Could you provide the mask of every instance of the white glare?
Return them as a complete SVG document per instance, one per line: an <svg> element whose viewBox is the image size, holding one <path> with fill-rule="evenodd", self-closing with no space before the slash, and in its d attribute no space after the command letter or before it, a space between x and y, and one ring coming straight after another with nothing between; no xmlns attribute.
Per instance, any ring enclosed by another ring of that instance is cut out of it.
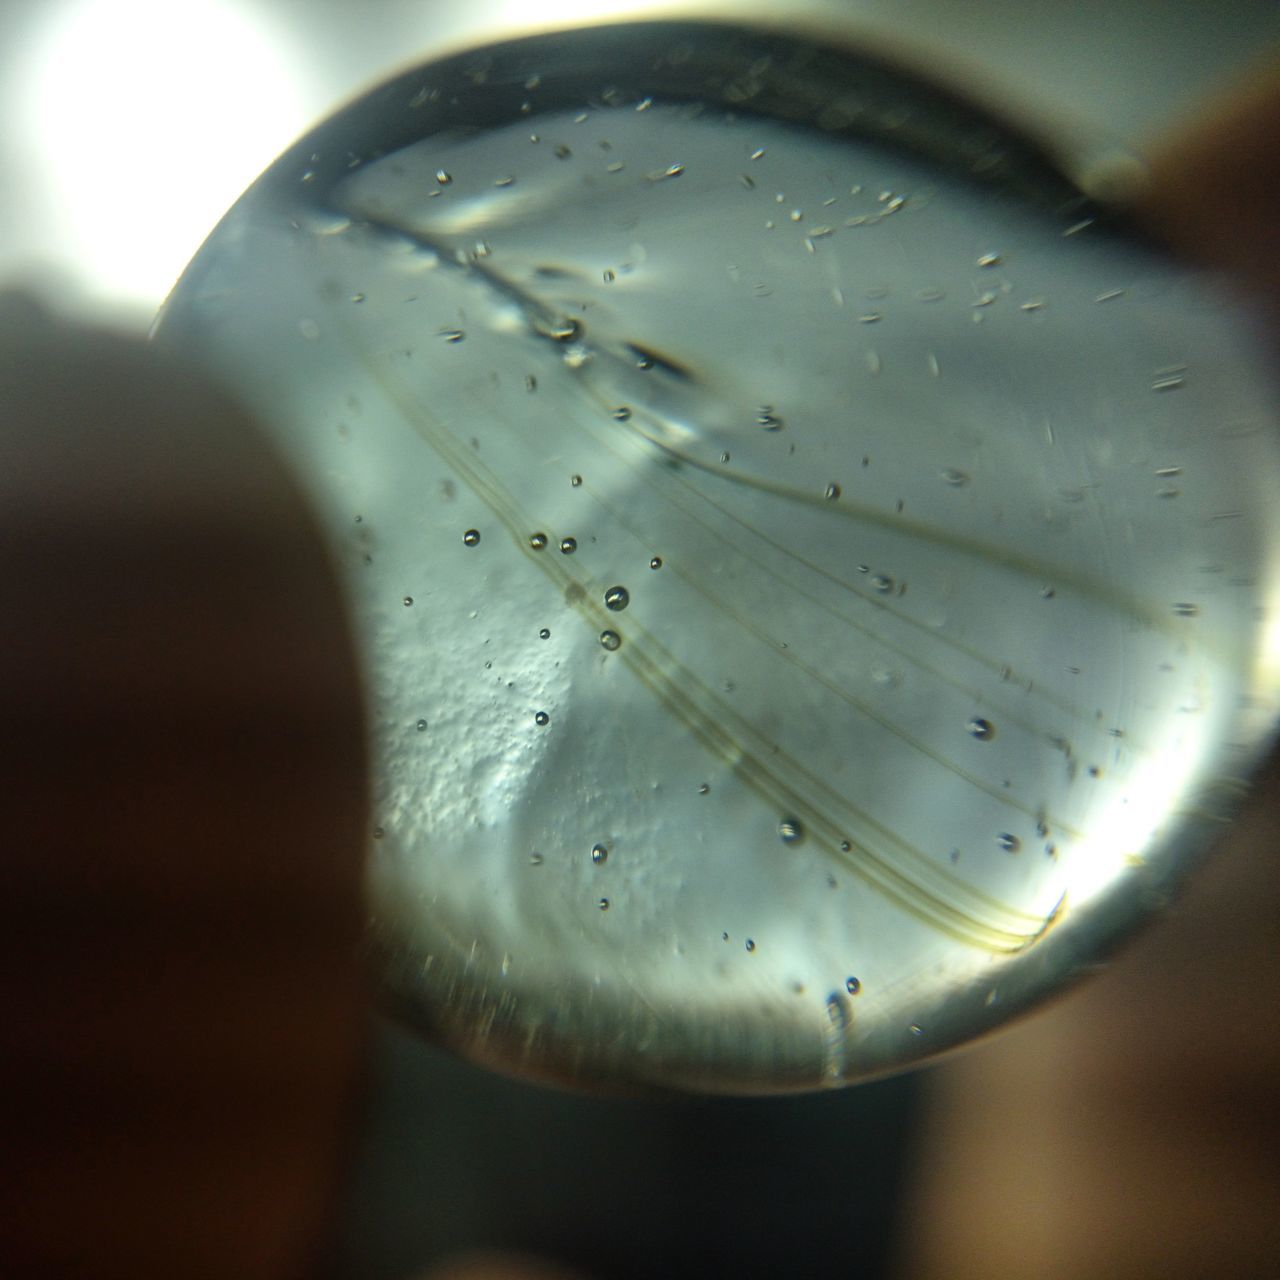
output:
<svg viewBox="0 0 1280 1280"><path fill-rule="evenodd" d="M102 302L157 305L225 209L306 123L304 104L290 54L256 16L231 0L84 0L59 7L36 44L18 104L23 139L39 163L62 256L80 269L84 289Z"/></svg>

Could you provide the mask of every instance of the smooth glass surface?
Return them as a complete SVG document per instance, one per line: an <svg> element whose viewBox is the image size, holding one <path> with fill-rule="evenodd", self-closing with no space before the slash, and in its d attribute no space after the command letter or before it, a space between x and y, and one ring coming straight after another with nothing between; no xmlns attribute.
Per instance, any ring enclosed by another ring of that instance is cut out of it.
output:
<svg viewBox="0 0 1280 1280"><path fill-rule="evenodd" d="M322 126L280 160L223 221L170 299L157 336L204 361L254 406L307 482L345 572L367 672L375 756L371 943L398 1009L484 1063L573 1083L767 1090L835 1085L899 1067L987 1029L1091 965L1165 895L1241 798L1276 717L1277 415L1246 321L1226 292L1145 248L1026 144L975 109L904 74L839 50L727 27L652 25L555 34L458 57L405 75Z"/></svg>

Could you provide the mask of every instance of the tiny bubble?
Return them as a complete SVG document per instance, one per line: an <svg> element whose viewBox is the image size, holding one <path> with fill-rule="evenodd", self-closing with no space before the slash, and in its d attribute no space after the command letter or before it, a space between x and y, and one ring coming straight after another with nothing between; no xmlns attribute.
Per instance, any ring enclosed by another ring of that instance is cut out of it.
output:
<svg viewBox="0 0 1280 1280"><path fill-rule="evenodd" d="M851 842L847 840L841 840L839 847L842 853L849 853L852 848Z"/></svg>
<svg viewBox="0 0 1280 1280"><path fill-rule="evenodd" d="M529 854L529 861L530 865L535 867L543 865L544 859L544 855L541 853L536 851Z"/></svg>
<svg viewBox="0 0 1280 1280"><path fill-rule="evenodd" d="M824 493L824 498L829 501L836 501L841 497L842 491L841 486L835 482L831 482L826 487Z"/></svg>
<svg viewBox="0 0 1280 1280"><path fill-rule="evenodd" d="M473 528L466 531L463 536L464 545L468 547L475 547L481 542L481 535L479 531Z"/></svg>
<svg viewBox="0 0 1280 1280"><path fill-rule="evenodd" d="M404 596L402 602L405 607L409 607L413 606L414 602L413 597L409 596Z"/></svg>
<svg viewBox="0 0 1280 1280"><path fill-rule="evenodd" d="M574 474L570 478L571 487L580 487L583 482L581 475Z"/></svg>
<svg viewBox="0 0 1280 1280"><path fill-rule="evenodd" d="M380 826L374 826L372 833L374 839L382 839L385 834L384 828Z"/></svg>
<svg viewBox="0 0 1280 1280"><path fill-rule="evenodd" d="M543 532L535 532L529 536L529 544L532 549L540 551L544 549L548 544L548 536Z"/></svg>
<svg viewBox="0 0 1280 1280"><path fill-rule="evenodd" d="M749 952L754 952L756 948L756 944L754 940L748 937L745 942L745 949Z"/></svg>
<svg viewBox="0 0 1280 1280"><path fill-rule="evenodd" d="M536 376L532 375L526 375L525 382L526 391L530 393L536 392L538 384Z"/></svg>
<svg viewBox="0 0 1280 1280"><path fill-rule="evenodd" d="M622 643L621 638L617 632L610 630L605 630L601 632L599 639L601 646L606 650L611 652L619 649Z"/></svg>
<svg viewBox="0 0 1280 1280"><path fill-rule="evenodd" d="M845 988L850 995L856 995L860 993L861 987L861 982L857 977L851 976L846 979Z"/></svg>
<svg viewBox="0 0 1280 1280"><path fill-rule="evenodd" d="M623 422L628 421L632 415L632 410L626 406L619 406L612 411L612 415L615 420Z"/></svg>
<svg viewBox="0 0 1280 1280"><path fill-rule="evenodd" d="M991 722L983 718L975 717L966 722L966 730L971 736L980 741L991 741L995 735L995 729Z"/></svg>
<svg viewBox="0 0 1280 1280"><path fill-rule="evenodd" d="M535 723L540 726L546 726L549 722L550 717L546 711L540 711L535 714Z"/></svg>
<svg viewBox="0 0 1280 1280"><path fill-rule="evenodd" d="M539 636L541 639L546 640L550 638L551 633L549 629L544 627L540 629Z"/></svg>
<svg viewBox="0 0 1280 1280"><path fill-rule="evenodd" d="M1015 853L1019 851L1021 847L1021 842L1018 837L1010 833L1005 832L1000 834L997 838L997 844L1004 851L1010 853Z"/></svg>
<svg viewBox="0 0 1280 1280"><path fill-rule="evenodd" d="M791 844L799 842L803 836L803 827L797 818L785 818L778 824L778 834L784 843Z"/></svg>
<svg viewBox="0 0 1280 1280"><path fill-rule="evenodd" d="M993 252L983 253L976 261L977 266L987 268L998 266L1002 263L1002 258L1000 254Z"/></svg>
<svg viewBox="0 0 1280 1280"><path fill-rule="evenodd" d="M601 897L598 901L598 908L602 911L608 911L610 904L609 899L605 897Z"/></svg>
<svg viewBox="0 0 1280 1280"><path fill-rule="evenodd" d="M604 595L604 602L611 611L622 611L628 606L630 599L628 590L624 586L617 585L608 589Z"/></svg>
<svg viewBox="0 0 1280 1280"><path fill-rule="evenodd" d="M575 553L578 545L576 539L570 535L561 540L559 547L562 554L567 555L571 555Z"/></svg>
<svg viewBox="0 0 1280 1280"><path fill-rule="evenodd" d="M437 183L442 186L448 186L453 180L450 173L443 169L437 169L435 176Z"/></svg>
<svg viewBox="0 0 1280 1280"><path fill-rule="evenodd" d="M701 795L709 794L710 790L710 785L706 783L701 783L698 788L698 793Z"/></svg>
<svg viewBox="0 0 1280 1280"><path fill-rule="evenodd" d="M661 568L663 563L661 557L655 556L650 559L649 565L650 569L655 571Z"/></svg>
<svg viewBox="0 0 1280 1280"><path fill-rule="evenodd" d="M609 854L607 847L602 843L596 843L591 850L591 860L596 866L603 865L607 861Z"/></svg>
<svg viewBox="0 0 1280 1280"><path fill-rule="evenodd" d="M962 487L968 484L970 479L969 475L965 472L956 468L947 468L939 473L944 484L953 487Z"/></svg>
<svg viewBox="0 0 1280 1280"><path fill-rule="evenodd" d="M416 724L416 728L417 732L425 732L428 727L428 723L426 719L419 719Z"/></svg>
<svg viewBox="0 0 1280 1280"><path fill-rule="evenodd" d="M872 576L870 581L873 588L877 593L884 594L888 594L892 592L894 588L894 583L892 578L882 574L877 574Z"/></svg>
<svg viewBox="0 0 1280 1280"><path fill-rule="evenodd" d="M447 343L456 344L462 342L465 338L465 332L459 328L448 328L440 331L440 335Z"/></svg>

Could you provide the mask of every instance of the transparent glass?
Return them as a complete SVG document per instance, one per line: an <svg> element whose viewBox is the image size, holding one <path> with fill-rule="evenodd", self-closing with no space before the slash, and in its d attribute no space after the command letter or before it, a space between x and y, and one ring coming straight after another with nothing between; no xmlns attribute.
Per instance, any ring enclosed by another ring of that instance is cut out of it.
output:
<svg viewBox="0 0 1280 1280"><path fill-rule="evenodd" d="M427 1032L500 1069L578 1084L765 1091L838 1085L901 1067L988 1029L1083 971L1156 906L1242 797L1276 720L1277 407L1246 316L1220 289L1150 249L1022 139L967 102L857 53L764 32L709 25L646 24L561 32L460 55L408 73L327 121L283 157L226 216L167 303L156 337L198 358L253 405L306 482L343 569L366 666L374 757L370 943L394 1006Z"/></svg>

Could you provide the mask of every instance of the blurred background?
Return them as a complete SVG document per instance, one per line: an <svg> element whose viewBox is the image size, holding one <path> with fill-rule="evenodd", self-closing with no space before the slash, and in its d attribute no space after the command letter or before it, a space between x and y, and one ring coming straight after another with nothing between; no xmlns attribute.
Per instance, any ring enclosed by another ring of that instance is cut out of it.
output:
<svg viewBox="0 0 1280 1280"><path fill-rule="evenodd" d="M1277 882L1266 815L1241 825L1174 917L1162 923L1101 980L1004 1036L922 1073L826 1096L769 1100L684 1099L638 1102L572 1097L495 1078L438 1053L389 1025L378 1029L334 1274L377 1279L408 1276L463 1250L499 1247L534 1253L606 1278L681 1272L753 1276L1273 1274L1276 1266L1275 1047L1260 1057L1255 1034L1275 1019ZM142 331L203 238L240 192L300 132L388 74L446 49L555 22L675 13L828 25L966 88L1071 151L1120 147L1139 154L1280 48L1280 6L1273 0L819 0L633 4L619 0L99 0L3 0L0 4L0 285L27 284L64 310Z"/></svg>

